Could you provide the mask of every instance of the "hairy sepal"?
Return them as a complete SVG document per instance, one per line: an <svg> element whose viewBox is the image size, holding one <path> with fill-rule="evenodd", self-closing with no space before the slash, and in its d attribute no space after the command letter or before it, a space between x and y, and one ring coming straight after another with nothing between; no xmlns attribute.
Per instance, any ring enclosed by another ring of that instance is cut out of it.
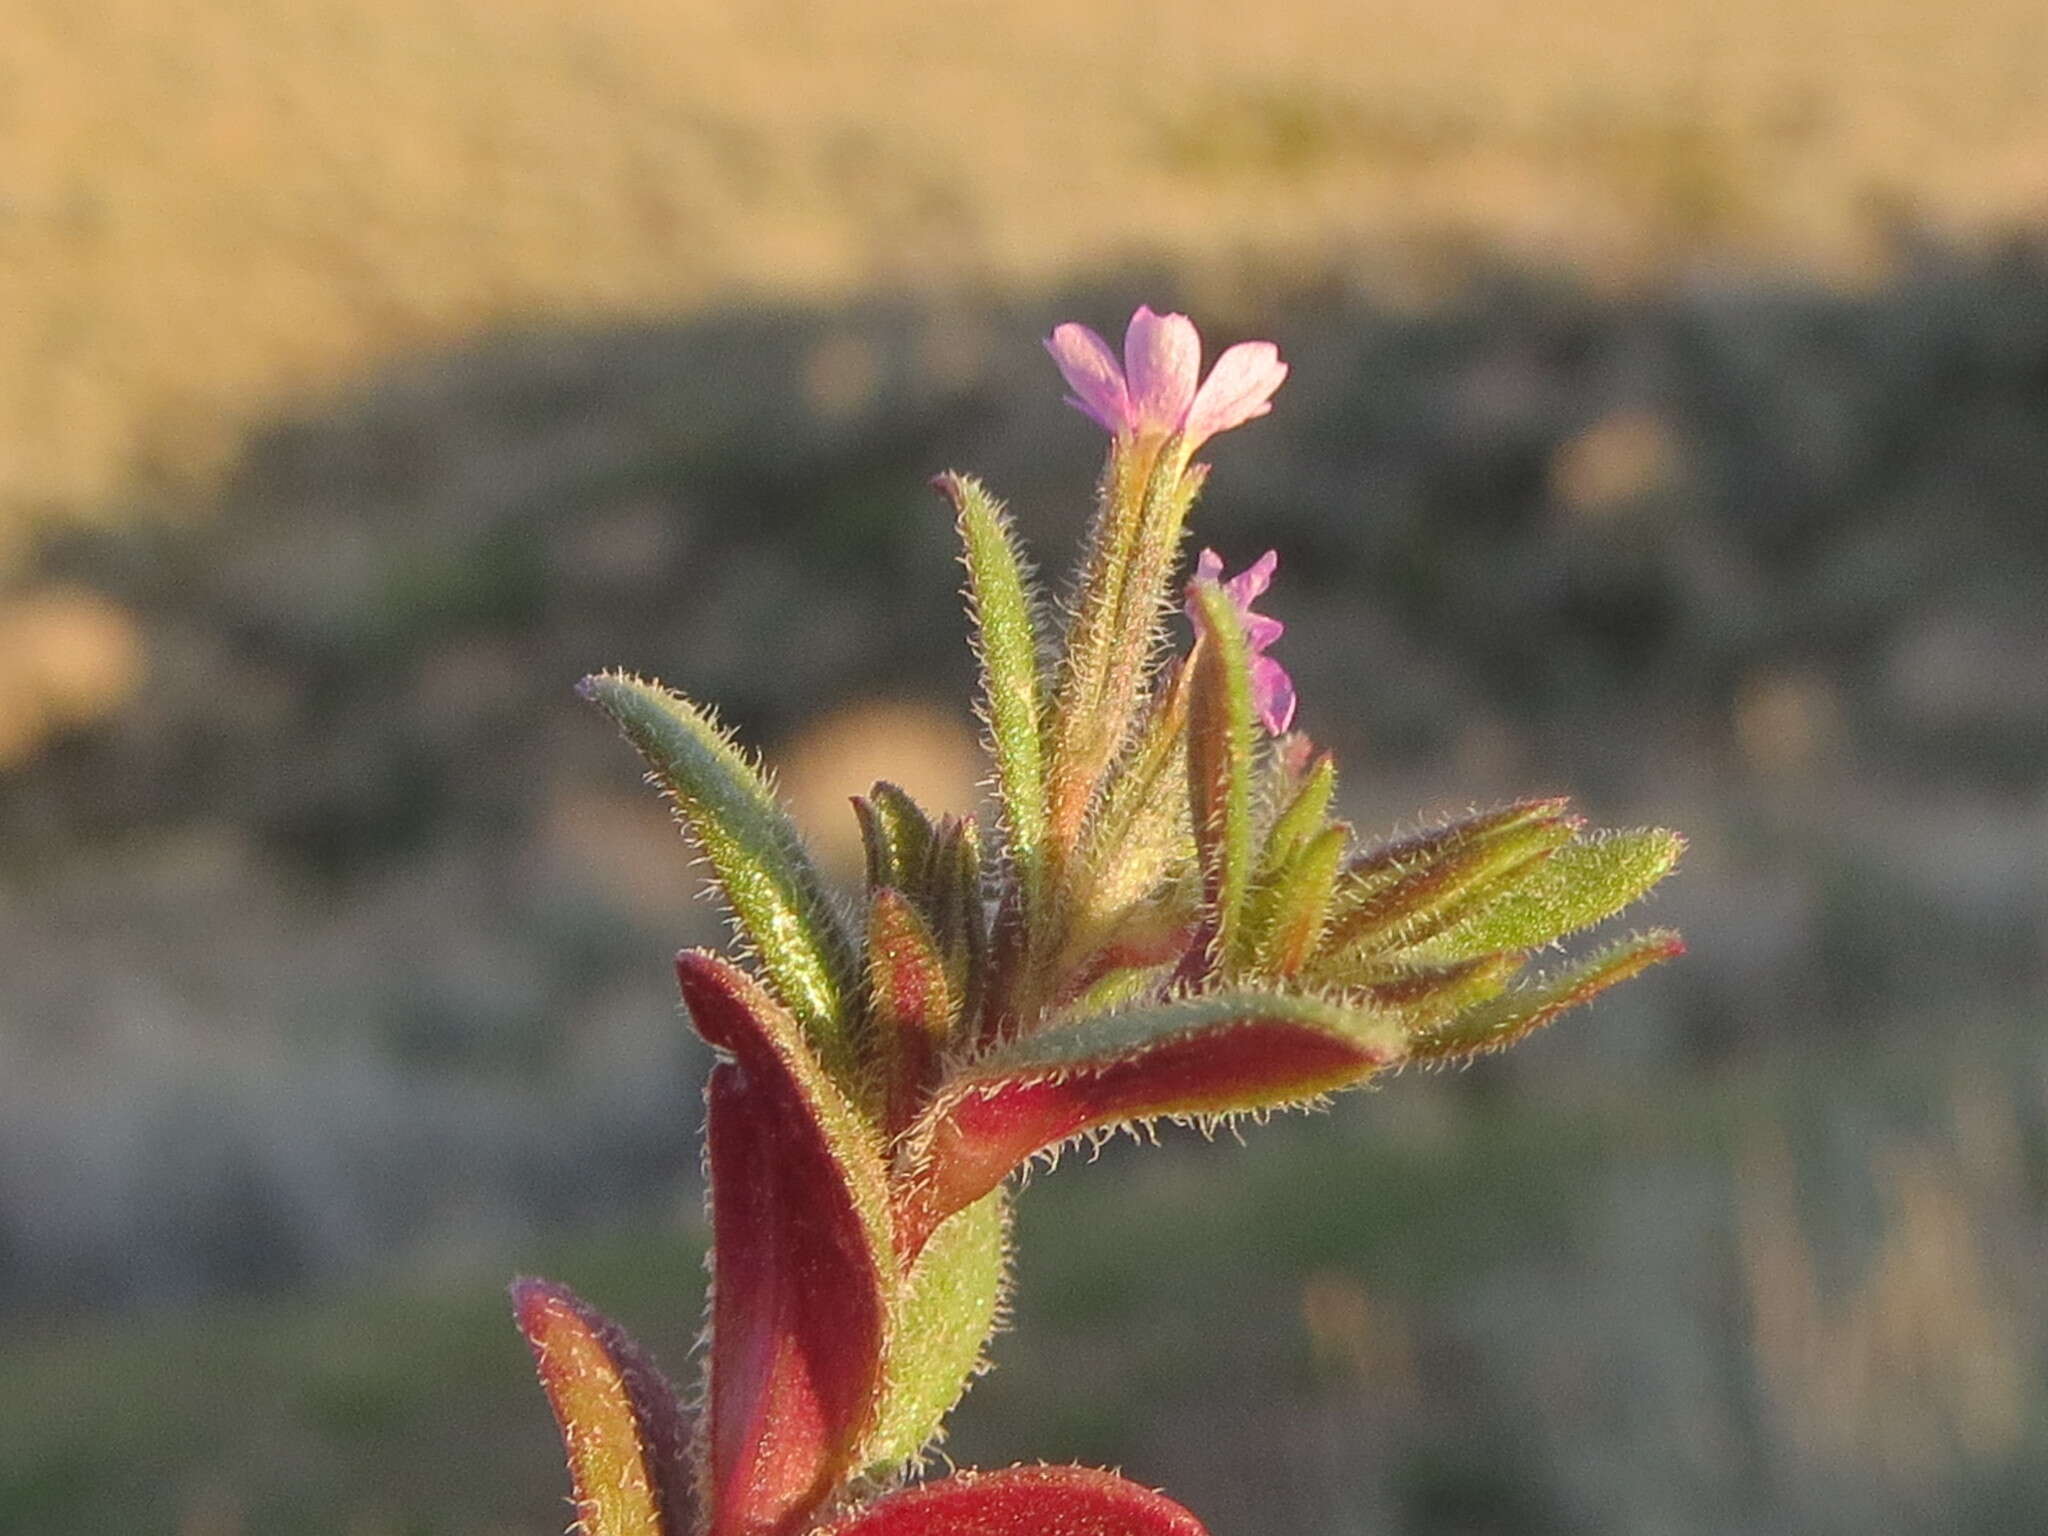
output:
<svg viewBox="0 0 2048 1536"><path fill-rule="evenodd" d="M1213 953L1226 967L1242 958L1245 903L1253 874L1252 789L1255 711L1243 623L1230 597L1214 581L1196 581L1189 590L1200 619L1200 637L1189 663L1188 787L1191 819L1212 933Z"/></svg>
<svg viewBox="0 0 2048 1536"><path fill-rule="evenodd" d="M528 1343L564 1442L579 1536L686 1536L692 1528L687 1429L675 1392L651 1360L620 1327L580 1300L570 1289L539 1279L520 1279L511 1286L517 1324Z"/></svg>
<svg viewBox="0 0 2048 1536"><path fill-rule="evenodd" d="M885 1376L882 1403L861 1460L871 1478L886 1480L938 1439L944 1419L985 1364L986 1344L997 1325L1007 1280L1008 1193L1000 1187L947 1219L931 1234L903 1280Z"/></svg>
<svg viewBox="0 0 2048 1536"><path fill-rule="evenodd" d="M725 900L780 998L801 1023L819 1055L836 1074L854 1070L858 980L855 950L790 819L779 805L765 776L704 710L665 689L619 673L584 678L580 691L612 716L649 765L653 779L668 793L688 831L705 853Z"/></svg>
<svg viewBox="0 0 2048 1536"><path fill-rule="evenodd" d="M1664 829L1600 832L1565 844L1489 895L1443 931L1415 947L1419 956L1454 961L1490 951L1537 948L1611 917L1641 897L1673 870L1685 848L1683 837Z"/></svg>
<svg viewBox="0 0 2048 1536"><path fill-rule="evenodd" d="M1569 1009L1589 1001L1603 991L1685 951L1683 940L1670 930L1653 930L1615 943L1560 972L1544 976L1465 1011L1437 1028L1417 1033L1410 1042L1410 1061L1425 1062L1465 1059L1509 1047Z"/></svg>
<svg viewBox="0 0 2048 1536"><path fill-rule="evenodd" d="M1401 1059L1406 1045L1397 1017L1316 997L1236 990L1089 1017L1041 1030L979 1058L948 1082L904 1140L913 1171L906 1229L911 1236L985 1194L1024 1160L1082 1134L1161 1117L1218 1117L1300 1103L1353 1084Z"/></svg>
<svg viewBox="0 0 2048 1536"><path fill-rule="evenodd" d="M1268 831L1261 856L1258 881L1261 886L1270 886L1310 839L1324 831L1337 784L1334 758L1327 752L1319 755L1294 789ZM1287 771L1284 757L1276 764L1283 777Z"/></svg>
<svg viewBox="0 0 2048 1536"><path fill-rule="evenodd" d="M1353 829L1339 822L1326 827L1297 845L1285 863L1253 894L1251 926L1252 971L1261 975L1286 978L1298 974L1319 945L1331 904L1334 886Z"/></svg>
<svg viewBox="0 0 2048 1536"><path fill-rule="evenodd" d="M853 805L862 835L868 886L907 890L920 888L935 834L934 824L903 789L887 781L876 781L866 797L854 796Z"/></svg>
<svg viewBox="0 0 2048 1536"><path fill-rule="evenodd" d="M1003 507L975 479L948 472L935 482L956 507L982 679L982 708L996 770L996 787L1002 811L1006 855L1022 890L1027 919L1043 910L1049 814L1044 751L1045 727L1039 643L1034 617L1035 602L1029 574Z"/></svg>
<svg viewBox="0 0 2048 1536"><path fill-rule="evenodd" d="M819 1536L1205 1536L1204 1528L1192 1513L1166 1497L1108 1472L1076 1467L1021 1466L990 1473L966 1472L890 1494L821 1532Z"/></svg>
<svg viewBox="0 0 2048 1536"><path fill-rule="evenodd" d="M779 1536L797 1529L853 1469L879 1399L895 1273L886 1169L872 1128L814 1059L796 1022L752 979L716 956L686 951L676 962L685 1001L705 1041L729 1057L713 1067L708 1088L707 1145L716 1264L701 1453L708 1536Z"/></svg>
<svg viewBox="0 0 2048 1536"><path fill-rule="evenodd" d="M884 1131L892 1133L907 1124L955 1025L957 999L946 961L930 926L903 893L884 885L871 891L868 927L869 1010L881 1068Z"/></svg>

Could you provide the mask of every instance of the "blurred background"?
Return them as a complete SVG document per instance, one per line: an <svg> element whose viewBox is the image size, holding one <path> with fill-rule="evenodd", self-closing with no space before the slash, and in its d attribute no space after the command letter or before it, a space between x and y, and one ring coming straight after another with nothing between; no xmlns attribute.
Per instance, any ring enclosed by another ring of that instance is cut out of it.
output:
<svg viewBox="0 0 2048 1536"><path fill-rule="evenodd" d="M1081 1458L1171 1489L1218 1534L2029 1532L2048 1498L2048 619L2048 12L2036 0L1272 1L827 4L787 0L0 0L0 1061L0 1531L445 1536L557 1532L567 1519L553 1431L502 1299L513 1272L548 1272L619 1315L687 1378L700 1289L699 1052L676 1011L667 956L721 929L629 750L569 693L583 671L621 663L722 705L843 873L856 847L843 796L886 774L943 809L973 806L978 774L948 521L925 479L953 464L987 475L1050 570L1071 558L1101 437L1068 409L1037 339L1067 317L1113 332L1138 301L1191 311L1214 343L1271 336L1295 368L1273 416L1221 441L1197 533L1235 564L1277 547L1285 654L1361 828L1557 791L1601 822L1682 827L1693 851L1644 917L1686 929L1694 952L1499 1061L1419 1078L1227 1141L1073 1159L1023 1197L1015 1322L948 1444L962 1463Z"/></svg>

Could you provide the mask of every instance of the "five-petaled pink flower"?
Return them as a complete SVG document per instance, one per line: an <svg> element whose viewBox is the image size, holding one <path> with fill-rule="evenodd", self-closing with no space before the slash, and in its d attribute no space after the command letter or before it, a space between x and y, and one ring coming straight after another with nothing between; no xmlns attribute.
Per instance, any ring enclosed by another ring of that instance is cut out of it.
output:
<svg viewBox="0 0 2048 1536"><path fill-rule="evenodd" d="M1160 315L1141 305L1128 323L1122 367L1103 338L1087 326L1071 322L1059 325L1045 343L1071 391L1068 401L1116 436L1130 439L1162 438L1180 431L1186 452L1192 454L1208 437L1269 412L1270 398L1289 372L1273 342L1257 341L1232 345L1217 359L1206 380L1200 381L1200 339L1192 322L1183 314Z"/></svg>
<svg viewBox="0 0 2048 1536"><path fill-rule="evenodd" d="M1236 576L1223 582L1221 557L1212 549L1204 549L1199 557L1194 581L1220 583L1241 616L1245 627L1254 705L1266 727L1275 736L1285 733L1291 723L1297 703L1293 681L1278 661L1264 653L1280 637L1286 628L1281 621L1253 612L1251 604L1268 590L1277 565L1277 552L1271 550ZM1191 601L1186 609L1191 620L1200 628L1200 608Z"/></svg>

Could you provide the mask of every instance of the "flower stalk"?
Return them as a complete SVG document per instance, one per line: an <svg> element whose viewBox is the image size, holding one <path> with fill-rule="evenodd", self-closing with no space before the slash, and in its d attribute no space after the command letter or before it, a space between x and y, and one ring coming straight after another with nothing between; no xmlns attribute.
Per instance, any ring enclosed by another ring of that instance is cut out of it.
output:
<svg viewBox="0 0 2048 1536"><path fill-rule="evenodd" d="M690 1020L716 1055L705 1097L713 1278L702 1403L690 1412L621 1331L558 1286L521 1281L516 1306L565 1439L583 1536L915 1536L943 1531L979 1536L1200 1536L1186 1510L1107 1473L1028 1467L898 1487L938 1439L945 1416L983 1366L1006 1284L1010 1174L1073 1140L1162 1119L1209 1122L1307 1103L1409 1062L1460 1060L1498 1049L1682 947L1662 930L1614 941L1552 975L1519 981L1533 952L1611 917L1670 872L1683 842L1667 831L1588 834L1558 800L1533 800L1372 844L1335 816L1336 766L1293 729L1297 694L1274 649L1284 626L1252 606L1270 591L1280 559L1270 551L1233 578L1206 548L1177 590L1185 528L1209 471L1193 458L1214 435L1263 416L1288 371L1271 342L1234 345L1201 377L1199 339L1186 317L1138 310L1120 357L1085 326L1060 325L1046 343L1076 406L1110 434L1093 525L1050 662L1040 617L1050 611L1004 508L972 477L940 475L961 543L996 802L996 825L929 813L886 782L857 799L867 885L853 922L835 904L761 772L702 708L655 685L612 673L582 685L645 758L731 909L748 962L687 951L676 966ZM1170 634L1176 605L1194 626L1184 653Z"/></svg>

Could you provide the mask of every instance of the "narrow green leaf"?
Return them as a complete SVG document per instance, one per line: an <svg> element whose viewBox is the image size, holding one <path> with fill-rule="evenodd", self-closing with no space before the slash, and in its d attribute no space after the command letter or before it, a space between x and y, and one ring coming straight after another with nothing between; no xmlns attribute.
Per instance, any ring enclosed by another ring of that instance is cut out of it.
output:
<svg viewBox="0 0 2048 1536"><path fill-rule="evenodd" d="M1684 839L1674 832L1654 829L1600 833L1568 843L1499 887L1443 931L1416 947L1419 954L1450 961L1493 950L1537 948L1615 915L1668 875L1684 850Z"/></svg>
<svg viewBox="0 0 2048 1536"><path fill-rule="evenodd" d="M1468 1009L1440 1027L1420 1033L1410 1041L1410 1060L1424 1062L1466 1058L1507 1048L1567 1010L1654 965L1683 954L1686 946L1677 934L1668 930L1655 930L1610 945L1580 963Z"/></svg>
<svg viewBox="0 0 2048 1536"><path fill-rule="evenodd" d="M1006 852L1024 890L1028 910L1035 914L1043 904L1048 815L1039 647L1029 577L1003 507L972 477L948 473L935 482L952 500L957 510L982 673L984 710L996 766L998 795L1003 811Z"/></svg>
<svg viewBox="0 0 2048 1536"><path fill-rule="evenodd" d="M705 711L656 685L617 673L586 677L579 690L613 717L650 766L652 779L668 793L688 831L707 856L722 893L782 1001L800 1021L814 1049L832 1073L850 1081L858 1066L852 1034L857 1014L858 970L855 951L791 822L778 803L766 778Z"/></svg>
<svg viewBox="0 0 2048 1536"><path fill-rule="evenodd" d="M1214 953L1226 966L1240 957L1244 909L1252 872L1252 785L1255 712L1243 623L1233 602L1217 582L1197 582L1190 590L1200 621L1200 636L1190 663L1190 711L1188 733L1190 814L1214 931Z"/></svg>
<svg viewBox="0 0 2048 1536"><path fill-rule="evenodd" d="M867 882L870 887L890 886L905 891L920 889L934 834L932 822L905 791L888 781L876 781L867 797L854 797L853 804L860 825L866 861Z"/></svg>
<svg viewBox="0 0 2048 1536"><path fill-rule="evenodd" d="M886 1366L881 1405L862 1459L872 1477L880 1481L925 1450L939 1436L944 1419L985 1364L985 1346L995 1326L1007 1282L1008 1192L999 1188L946 1220L933 1232L904 1281Z"/></svg>

